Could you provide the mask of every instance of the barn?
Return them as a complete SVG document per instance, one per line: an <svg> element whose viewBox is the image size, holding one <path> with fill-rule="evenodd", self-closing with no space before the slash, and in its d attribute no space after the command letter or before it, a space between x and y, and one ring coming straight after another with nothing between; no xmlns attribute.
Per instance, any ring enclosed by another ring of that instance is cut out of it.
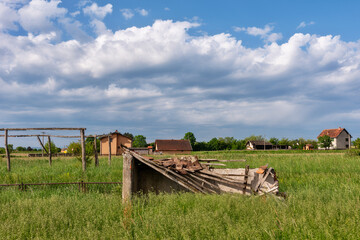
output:
<svg viewBox="0 0 360 240"><path fill-rule="evenodd" d="M124 151L122 147L123 146L130 148L132 147L132 140L129 138L123 135L116 130L115 132L108 134L100 136L99 135L100 143L100 155L109 155L109 147L111 150L111 155L120 155L125 152ZM110 146L109 143L109 139L110 141Z"/></svg>
<svg viewBox="0 0 360 240"><path fill-rule="evenodd" d="M155 152L160 152L168 154L190 154L192 151L192 147L189 140L155 140Z"/></svg>

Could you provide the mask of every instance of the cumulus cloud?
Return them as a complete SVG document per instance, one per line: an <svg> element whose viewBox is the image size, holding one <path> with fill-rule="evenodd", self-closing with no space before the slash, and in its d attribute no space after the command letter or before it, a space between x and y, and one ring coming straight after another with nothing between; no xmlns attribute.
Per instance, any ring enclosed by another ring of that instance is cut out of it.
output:
<svg viewBox="0 0 360 240"><path fill-rule="evenodd" d="M144 9L136 9L136 13L137 12L142 16L147 16L148 15L148 11Z"/></svg>
<svg viewBox="0 0 360 240"><path fill-rule="evenodd" d="M297 27L297 29L304 28L307 26L309 26L314 24L316 23L312 21L307 23L304 21L302 21Z"/></svg>
<svg viewBox="0 0 360 240"><path fill-rule="evenodd" d="M134 15L133 11L130 9L121 9L120 11L125 19L127 20L132 18Z"/></svg>
<svg viewBox="0 0 360 240"><path fill-rule="evenodd" d="M234 31L238 32L243 31L250 35L255 36L259 36L263 39L269 42L275 42L283 38L281 33L270 33L273 31L274 27L275 26L269 25L265 25L265 27L264 28L252 27L246 27L248 28L242 27L234 27Z"/></svg>
<svg viewBox="0 0 360 240"><path fill-rule="evenodd" d="M106 15L112 13L112 4L106 4L106 5L101 7L99 6L95 3L93 3L93 4L84 8L83 11L85 15L89 15L89 16L100 20L104 19Z"/></svg>
<svg viewBox="0 0 360 240"><path fill-rule="evenodd" d="M338 36L321 36L299 33L295 34L281 44L275 42L279 37L274 34L272 25L261 28L245 28L239 30L270 40L264 46L253 49L242 45L242 42L229 34L222 33L213 35L191 35L189 29L199 27L199 24L188 21L157 20L152 25L109 31L101 20L94 14L91 20L98 32L98 36L84 41L77 38L55 42L56 32L48 31L38 34L29 33L23 36L17 36L6 33L0 34L0 105L2 110L9 105L26 113L27 118L35 122L42 122L41 118L29 111L29 105L34 113L41 111L54 114L51 120L57 123L56 114L51 111L55 107L68 116L70 121L81 122L85 125L99 126L98 116L104 116L101 124L117 124L123 126L140 126L144 129L150 129L148 122L152 128L164 129L194 127L207 129L210 125L219 130L230 126L236 130L243 126L297 126L321 119L326 115L333 114L335 121L344 117L335 113L347 111L354 120L358 115L358 107L356 103L360 101L358 90L360 86L360 42L345 42ZM63 17L62 25L81 29L80 23ZM0 109L0 114L9 121L17 121L14 113L7 113ZM50 14L47 20L59 15ZM74 31L74 36L82 33Z"/></svg>
<svg viewBox="0 0 360 240"><path fill-rule="evenodd" d="M53 31L55 27L52 22L53 19L59 18L64 16L68 11L64 8L59 8L58 5L62 2L59 0L53 0L49 1L41 0L33 0L28 4L21 8L18 12L20 19L19 21L21 25L26 31L34 33L45 32Z"/></svg>
<svg viewBox="0 0 360 240"><path fill-rule="evenodd" d="M17 28L16 23L19 19L19 17L16 11L4 3L0 2L0 31L9 30L16 30Z"/></svg>

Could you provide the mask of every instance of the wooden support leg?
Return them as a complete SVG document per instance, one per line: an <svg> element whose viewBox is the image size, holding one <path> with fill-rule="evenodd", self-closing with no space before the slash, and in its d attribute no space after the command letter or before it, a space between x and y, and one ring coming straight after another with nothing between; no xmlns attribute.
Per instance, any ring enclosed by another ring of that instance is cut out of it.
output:
<svg viewBox="0 0 360 240"><path fill-rule="evenodd" d="M51 144L51 139L49 135L48 137L48 148L49 160L49 164L51 167L52 163L52 159Z"/></svg>
<svg viewBox="0 0 360 240"><path fill-rule="evenodd" d="M10 155L10 153L8 147L8 131L9 130L5 129L5 148L7 159L7 171L11 171Z"/></svg>
<svg viewBox="0 0 360 240"><path fill-rule="evenodd" d="M94 151L95 165L97 168L99 165L99 163L97 149L97 135L94 135Z"/></svg>
<svg viewBox="0 0 360 240"><path fill-rule="evenodd" d="M108 163L110 166L111 164L111 135L109 135L108 138L109 148Z"/></svg>
<svg viewBox="0 0 360 240"><path fill-rule="evenodd" d="M83 129L80 130L81 141L82 155L81 154L82 158L82 167L83 171L86 171L86 156L85 141L85 130Z"/></svg>

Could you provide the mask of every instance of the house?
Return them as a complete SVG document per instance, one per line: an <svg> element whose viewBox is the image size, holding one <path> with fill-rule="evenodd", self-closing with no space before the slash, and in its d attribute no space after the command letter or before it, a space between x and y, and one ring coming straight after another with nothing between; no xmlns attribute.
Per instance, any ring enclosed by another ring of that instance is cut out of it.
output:
<svg viewBox="0 0 360 240"><path fill-rule="evenodd" d="M110 136L111 151L111 155L121 155L124 151L122 147L123 146L130 148L132 147L132 140L128 137L125 136L121 134L116 130L115 132L105 135L99 136L100 144L100 155L109 155L109 138Z"/></svg>
<svg viewBox="0 0 360 240"><path fill-rule="evenodd" d="M256 140L257 141L248 141L246 144L246 149L249 150L269 150L273 149L273 144L269 142Z"/></svg>
<svg viewBox="0 0 360 240"><path fill-rule="evenodd" d="M329 149L347 149L351 148L351 139L352 137L346 129L344 128L338 127L340 128L332 129L326 129L321 132L317 138L327 135L331 138L332 142L332 143ZM321 149L325 149L323 148L318 148Z"/></svg>
<svg viewBox="0 0 360 240"><path fill-rule="evenodd" d="M160 152L168 154L190 154L192 150L192 147L189 140L155 140L155 152Z"/></svg>
<svg viewBox="0 0 360 240"><path fill-rule="evenodd" d="M306 144L303 148L303 150L314 150L314 146L311 144Z"/></svg>

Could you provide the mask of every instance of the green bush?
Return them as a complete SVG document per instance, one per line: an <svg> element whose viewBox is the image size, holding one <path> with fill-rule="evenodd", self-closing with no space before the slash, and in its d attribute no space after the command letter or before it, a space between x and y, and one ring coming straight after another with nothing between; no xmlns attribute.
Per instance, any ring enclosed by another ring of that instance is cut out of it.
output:
<svg viewBox="0 0 360 240"><path fill-rule="evenodd" d="M345 155L351 157L356 156L360 156L360 150L356 149L350 149L346 151Z"/></svg>

